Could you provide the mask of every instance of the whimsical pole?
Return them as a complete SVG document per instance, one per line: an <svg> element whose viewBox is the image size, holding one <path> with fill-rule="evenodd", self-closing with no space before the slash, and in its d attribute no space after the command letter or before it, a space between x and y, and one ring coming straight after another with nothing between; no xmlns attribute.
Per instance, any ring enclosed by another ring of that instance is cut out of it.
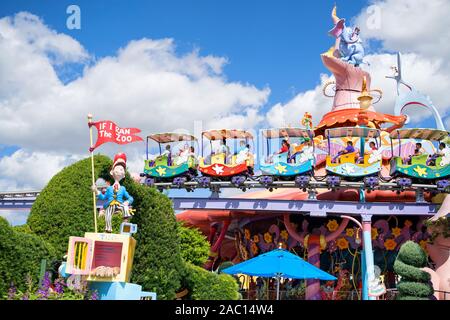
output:
<svg viewBox="0 0 450 320"><path fill-rule="evenodd" d="M375 277L374 270L374 259L372 247L371 230L371 214L362 214L363 237L363 241L365 268L365 274L363 274L363 279L367 282L368 290L368 300L376 300L376 298L370 295L370 284L374 281Z"/></svg>
<svg viewBox="0 0 450 320"><path fill-rule="evenodd" d="M95 233L99 232L98 231L97 226L97 220L96 199L96 193L93 189L93 209L94 219ZM93 114L88 114L88 123L90 131L90 145L92 149L93 147L93 143L92 124L91 126L93 116L91 115ZM95 185L94 163L94 158L93 151L91 148L92 151L90 151L91 155L91 164L92 182L92 186Z"/></svg>

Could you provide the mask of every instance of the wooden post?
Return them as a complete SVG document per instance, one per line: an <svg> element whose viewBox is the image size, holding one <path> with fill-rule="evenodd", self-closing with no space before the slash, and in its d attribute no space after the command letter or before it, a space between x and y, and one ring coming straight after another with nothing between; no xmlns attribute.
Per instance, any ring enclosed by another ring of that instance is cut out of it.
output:
<svg viewBox="0 0 450 320"><path fill-rule="evenodd" d="M97 226L97 217L96 198L97 196L96 191L92 191L93 193L93 209L94 219L95 233L99 232L98 231ZM94 161L93 149L91 152L90 150L91 158L91 167L92 181L92 185L95 185ZM93 146L93 139L91 122L93 117L92 114L88 114L88 121L90 133L90 143L91 149Z"/></svg>

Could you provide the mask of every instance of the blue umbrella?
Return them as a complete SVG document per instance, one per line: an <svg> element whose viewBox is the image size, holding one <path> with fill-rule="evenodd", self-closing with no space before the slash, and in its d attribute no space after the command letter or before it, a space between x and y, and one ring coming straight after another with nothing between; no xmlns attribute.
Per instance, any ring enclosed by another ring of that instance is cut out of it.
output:
<svg viewBox="0 0 450 320"><path fill-rule="evenodd" d="M253 276L270 277L277 277L277 301L279 298L279 281L281 277L287 278L302 279L338 280L337 278L325 272L295 255L283 249L276 249L260 255L256 257L238 264L222 270L222 272L229 274L245 274Z"/></svg>

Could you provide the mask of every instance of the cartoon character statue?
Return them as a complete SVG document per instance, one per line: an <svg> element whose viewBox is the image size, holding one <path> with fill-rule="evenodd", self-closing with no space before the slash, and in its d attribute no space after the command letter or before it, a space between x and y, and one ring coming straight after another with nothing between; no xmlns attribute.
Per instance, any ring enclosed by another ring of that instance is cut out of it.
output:
<svg viewBox="0 0 450 320"><path fill-rule="evenodd" d="M337 39L336 42L335 48L339 48L337 52L341 60L345 61L355 66L358 66L363 63L364 53L364 48L361 40L359 35L360 29L357 27L352 28L345 25L345 19L341 19L337 16L336 11L336 5L332 12L332 18L335 25L329 32L329 34Z"/></svg>
<svg viewBox="0 0 450 320"><path fill-rule="evenodd" d="M104 208L100 211L99 216L104 215L106 223L105 226L105 232L110 233L112 232L112 215L116 213L122 213L124 222L128 222L128 220L131 216L133 211L130 207L133 202L133 197L129 195L125 187L120 185L120 181L125 178L126 164L127 159L125 153L120 153L115 155L112 168L110 174L114 179L114 184L106 188L105 192L99 192L96 185L92 186L93 191L95 191L99 200L105 200Z"/></svg>
<svg viewBox="0 0 450 320"><path fill-rule="evenodd" d="M301 121L301 123L305 128L309 130L312 129L313 124L312 123L312 116L309 112L305 112L303 117Z"/></svg>
<svg viewBox="0 0 450 320"><path fill-rule="evenodd" d="M381 271L379 267L375 265L374 268L375 273L375 277L373 280L369 281L369 296L379 297L380 296L386 293L386 288L384 284L384 277L385 276L381 275Z"/></svg>

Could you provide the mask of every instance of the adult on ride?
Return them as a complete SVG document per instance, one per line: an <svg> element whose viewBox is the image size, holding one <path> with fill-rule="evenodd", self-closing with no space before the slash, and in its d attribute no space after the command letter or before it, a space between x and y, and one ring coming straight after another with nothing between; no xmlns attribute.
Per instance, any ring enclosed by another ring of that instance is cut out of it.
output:
<svg viewBox="0 0 450 320"><path fill-rule="evenodd" d="M426 152L424 148L423 148L421 143L416 143L415 149L413 154L409 156L406 162L409 164L411 164L412 158L414 156L419 156L425 154L426 154Z"/></svg>
<svg viewBox="0 0 450 320"><path fill-rule="evenodd" d="M338 152L336 156L333 158L333 162L335 162L341 155L346 154L353 153L355 152L355 148L353 146L353 142L351 141L347 141L347 145L345 149Z"/></svg>
<svg viewBox="0 0 450 320"><path fill-rule="evenodd" d="M430 156L427 160L426 164L428 165L435 166L436 164L436 159L440 156L444 157L448 155L449 155L450 150L446 145L445 143L441 142L439 145L439 151Z"/></svg>

